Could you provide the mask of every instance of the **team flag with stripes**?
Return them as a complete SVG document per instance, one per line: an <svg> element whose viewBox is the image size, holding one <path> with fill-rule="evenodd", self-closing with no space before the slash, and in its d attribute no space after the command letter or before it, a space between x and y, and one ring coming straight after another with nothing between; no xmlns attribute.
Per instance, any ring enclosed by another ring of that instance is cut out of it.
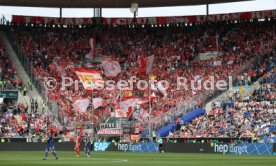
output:
<svg viewBox="0 0 276 166"><path fill-rule="evenodd" d="M87 90L102 89L104 86L104 81L99 71L92 70L83 68L74 68L75 73L76 73L83 85L83 87Z"/></svg>

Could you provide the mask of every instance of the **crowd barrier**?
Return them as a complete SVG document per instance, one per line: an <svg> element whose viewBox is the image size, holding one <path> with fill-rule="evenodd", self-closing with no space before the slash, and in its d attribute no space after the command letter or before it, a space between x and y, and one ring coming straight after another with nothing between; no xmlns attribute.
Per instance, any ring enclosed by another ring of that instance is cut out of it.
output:
<svg viewBox="0 0 276 166"><path fill-rule="evenodd" d="M260 155L270 155L274 154L275 150L275 144L265 143L242 143L240 144L215 144L213 147L215 153L235 154Z"/></svg>
<svg viewBox="0 0 276 166"><path fill-rule="evenodd" d="M27 140L26 138L4 138L0 137L0 141L3 142L23 142L21 143L26 142L24 143L29 142L37 143L35 142L41 142L41 140L32 141L32 139ZM53 138L53 142L58 142L59 140L59 138Z"/></svg>
<svg viewBox="0 0 276 166"><path fill-rule="evenodd" d="M188 144L180 143L163 143L163 149L165 153L220 153L229 154L264 155L271 155L276 154L276 143L273 144L269 143L251 143L229 144L225 144L203 143L192 143ZM109 151L118 152L158 152L158 144L153 142L149 143L123 143L101 142L96 142L91 146L91 150L98 152L105 152ZM0 143L0 151L44 151L45 147L45 143L38 143L8 142ZM54 145L57 151L73 151L75 143L55 143ZM81 149L83 149L83 145L81 145Z"/></svg>
<svg viewBox="0 0 276 166"><path fill-rule="evenodd" d="M264 137L264 143L276 143L276 137ZM276 129L275 128L275 130L276 130Z"/></svg>
<svg viewBox="0 0 276 166"><path fill-rule="evenodd" d="M101 142L95 142L94 145L94 151L102 151L100 152L107 151L116 151L133 152L156 152L158 151L158 147L157 143L152 143L154 142L148 143L129 143L131 142L123 143L119 143Z"/></svg>
<svg viewBox="0 0 276 166"><path fill-rule="evenodd" d="M192 143L188 144L178 143L166 143L165 145L164 143L163 149L165 152L180 153L214 153L214 151L211 145L212 144L202 143Z"/></svg>
<svg viewBox="0 0 276 166"><path fill-rule="evenodd" d="M27 142L27 139L25 138L2 138L0 137L1 142Z"/></svg>
<svg viewBox="0 0 276 166"><path fill-rule="evenodd" d="M230 137L224 138L226 137L218 137L210 138L206 137L202 137L200 138L163 138L164 142L169 143L173 143L177 142L178 143L222 143L226 144L230 143L234 144L241 143L250 143L252 142L252 138L242 137L243 138ZM276 143L276 142L268 142L271 143Z"/></svg>

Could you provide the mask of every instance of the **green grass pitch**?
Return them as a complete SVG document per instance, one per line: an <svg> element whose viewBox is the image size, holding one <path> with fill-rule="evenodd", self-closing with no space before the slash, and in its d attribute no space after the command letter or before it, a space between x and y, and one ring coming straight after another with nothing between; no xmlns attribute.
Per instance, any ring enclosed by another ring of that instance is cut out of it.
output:
<svg viewBox="0 0 276 166"><path fill-rule="evenodd" d="M92 166L90 165L99 166L276 166L276 156L267 156L245 155L233 155L211 154L197 154L161 153L142 153L120 152L102 152L92 153L91 158L87 158L83 156L77 158L74 152L62 152L58 151L59 160L55 160L51 153L46 161L42 160L44 152L28 152L22 151L10 152L6 152L0 151L0 166L35 166L39 165L50 166L66 166L70 165L79 166Z"/></svg>

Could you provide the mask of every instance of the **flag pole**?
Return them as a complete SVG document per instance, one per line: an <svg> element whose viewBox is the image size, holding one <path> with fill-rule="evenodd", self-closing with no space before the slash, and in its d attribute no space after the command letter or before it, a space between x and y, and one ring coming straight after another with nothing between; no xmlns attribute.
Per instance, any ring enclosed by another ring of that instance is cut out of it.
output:
<svg viewBox="0 0 276 166"><path fill-rule="evenodd" d="M217 54L218 56L219 46L218 39L219 37L216 31L216 48Z"/></svg>
<svg viewBox="0 0 276 166"><path fill-rule="evenodd" d="M92 87L91 100L92 114L92 136L94 140L94 111L93 98L94 93L93 88L93 79L92 81Z"/></svg>
<svg viewBox="0 0 276 166"><path fill-rule="evenodd" d="M149 79L150 81L150 77L148 74L148 84L149 82L148 90L148 94L149 108L149 137L151 141L153 141L152 134L151 136L152 131L152 127L150 126L152 126L151 121L151 108L150 93L150 85L151 87L150 83Z"/></svg>
<svg viewBox="0 0 276 166"><path fill-rule="evenodd" d="M46 105L48 104L49 96L48 88L46 88L46 99L44 108L43 112L44 111L46 119L46 135L47 137L48 129L48 119L47 115L48 113L48 109L46 112Z"/></svg>
<svg viewBox="0 0 276 166"><path fill-rule="evenodd" d="M123 135L122 124L121 117L119 117L119 122L121 131L120 134L120 141L122 141L122 133ZM121 104L122 95L122 91L120 86L119 89L119 100ZM121 79L118 81L121 82ZM121 77L120 76L120 78L121 78Z"/></svg>

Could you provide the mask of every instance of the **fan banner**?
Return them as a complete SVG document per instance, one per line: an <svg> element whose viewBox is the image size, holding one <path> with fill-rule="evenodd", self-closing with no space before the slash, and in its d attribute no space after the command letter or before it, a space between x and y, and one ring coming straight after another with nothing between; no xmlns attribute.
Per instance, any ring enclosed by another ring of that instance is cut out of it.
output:
<svg viewBox="0 0 276 166"><path fill-rule="evenodd" d="M103 86L104 88L104 81L99 71L92 70L83 68L74 68L75 73L76 73L83 85L83 86L86 90L101 89Z"/></svg>
<svg viewBox="0 0 276 166"><path fill-rule="evenodd" d="M121 135L122 134L122 130L120 129L111 129L107 128L105 129L100 129L97 134L100 135Z"/></svg>
<svg viewBox="0 0 276 166"><path fill-rule="evenodd" d="M275 10L264 10L262 11L253 11L237 13L231 13L217 14L209 15L207 18L206 15L188 16L183 16L161 17L150 17L128 18L102 18L102 23L105 25L131 25L135 24L139 25L152 24L164 25L178 23L178 24L185 23L201 23L207 21L207 20L213 22L226 20L253 20L255 17L259 19L265 19L266 17L270 18L276 16ZM12 22L17 23L23 23L27 24L31 23L36 24L53 24L74 25L82 25L97 24L97 18L68 18L48 17L28 16L16 15L12 15Z"/></svg>

